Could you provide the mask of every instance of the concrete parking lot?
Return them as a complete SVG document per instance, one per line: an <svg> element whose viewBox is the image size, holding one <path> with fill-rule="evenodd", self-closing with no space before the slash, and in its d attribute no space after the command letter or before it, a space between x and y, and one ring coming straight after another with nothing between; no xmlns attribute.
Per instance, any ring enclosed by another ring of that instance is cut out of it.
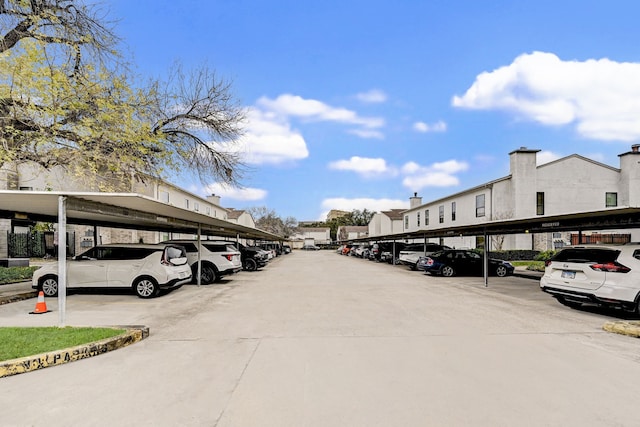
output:
<svg viewBox="0 0 640 427"><path fill-rule="evenodd" d="M612 318L599 312L570 310L539 291L537 281L517 277L491 278L487 288L480 277L435 278L406 269L342 256L326 251L297 252L277 259L261 272L241 273L219 284L198 287L190 285L151 301L124 294L75 293L67 298L67 325L147 325L151 336L132 346L81 361L0 380L1 426L135 425L228 426L628 426L639 424L634 409L640 390L640 340L603 331L602 324ZM51 313L31 316L34 299L0 306L0 326L58 325L57 300L46 299Z"/></svg>

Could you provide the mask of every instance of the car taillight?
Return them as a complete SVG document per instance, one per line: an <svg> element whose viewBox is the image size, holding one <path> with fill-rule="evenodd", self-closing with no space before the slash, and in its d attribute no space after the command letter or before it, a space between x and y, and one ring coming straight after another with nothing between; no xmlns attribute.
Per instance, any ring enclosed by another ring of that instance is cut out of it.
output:
<svg viewBox="0 0 640 427"><path fill-rule="evenodd" d="M433 259L429 258L428 257L426 264L427 265L433 265L434 263Z"/></svg>
<svg viewBox="0 0 640 427"><path fill-rule="evenodd" d="M550 260L545 260L544 264L546 268L547 267L552 263L552 260L548 259Z"/></svg>
<svg viewBox="0 0 640 427"><path fill-rule="evenodd" d="M613 272L628 273L631 269L621 264L614 262L609 262L607 263L598 263L590 265L590 268L597 271Z"/></svg>
<svg viewBox="0 0 640 427"><path fill-rule="evenodd" d="M224 254L226 255L222 255L229 261L232 261L234 256L235 255L229 254Z"/></svg>

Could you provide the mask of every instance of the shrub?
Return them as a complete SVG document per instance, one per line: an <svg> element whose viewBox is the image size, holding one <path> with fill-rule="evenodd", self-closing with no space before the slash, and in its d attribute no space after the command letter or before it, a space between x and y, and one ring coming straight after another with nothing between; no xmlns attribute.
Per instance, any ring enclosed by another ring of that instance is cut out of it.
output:
<svg viewBox="0 0 640 427"><path fill-rule="evenodd" d="M549 250L541 252L534 258L537 261L546 261L550 259L556 252L555 250Z"/></svg>
<svg viewBox="0 0 640 427"><path fill-rule="evenodd" d="M32 278L33 272L40 267L34 266L28 267L0 267L0 284L3 284L29 280Z"/></svg>

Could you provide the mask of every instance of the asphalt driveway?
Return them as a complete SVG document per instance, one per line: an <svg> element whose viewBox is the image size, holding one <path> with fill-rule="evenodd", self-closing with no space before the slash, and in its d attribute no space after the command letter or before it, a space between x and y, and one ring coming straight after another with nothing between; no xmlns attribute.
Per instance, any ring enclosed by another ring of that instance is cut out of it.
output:
<svg viewBox="0 0 640 427"><path fill-rule="evenodd" d="M326 251L298 251L277 259L263 271L239 274L220 284L198 287L191 284L160 298L144 301L132 295L83 293L68 296L67 325L147 325L151 336L132 346L89 359L0 380L1 425L67 425L303 426L636 426L635 404L640 391L640 340L603 331L602 324L610 318L599 313L570 310L539 291L537 282L523 277L491 278L487 289L482 278L434 278L402 268L342 256ZM0 326L57 325L57 300L46 299L51 313L36 316L27 314L36 302L29 300L0 306Z"/></svg>

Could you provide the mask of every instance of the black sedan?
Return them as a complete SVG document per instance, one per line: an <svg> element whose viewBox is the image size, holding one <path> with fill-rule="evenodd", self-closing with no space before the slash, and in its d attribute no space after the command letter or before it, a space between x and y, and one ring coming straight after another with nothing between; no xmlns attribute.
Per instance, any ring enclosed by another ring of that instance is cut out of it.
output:
<svg viewBox="0 0 640 427"><path fill-rule="evenodd" d="M417 267L431 274L437 274L448 277L456 275L483 275L483 268L484 260L482 255L476 252L469 250L451 249L435 252L426 257L421 257ZM514 268L511 263L501 260L489 258L489 274L495 275L502 277L513 274Z"/></svg>

